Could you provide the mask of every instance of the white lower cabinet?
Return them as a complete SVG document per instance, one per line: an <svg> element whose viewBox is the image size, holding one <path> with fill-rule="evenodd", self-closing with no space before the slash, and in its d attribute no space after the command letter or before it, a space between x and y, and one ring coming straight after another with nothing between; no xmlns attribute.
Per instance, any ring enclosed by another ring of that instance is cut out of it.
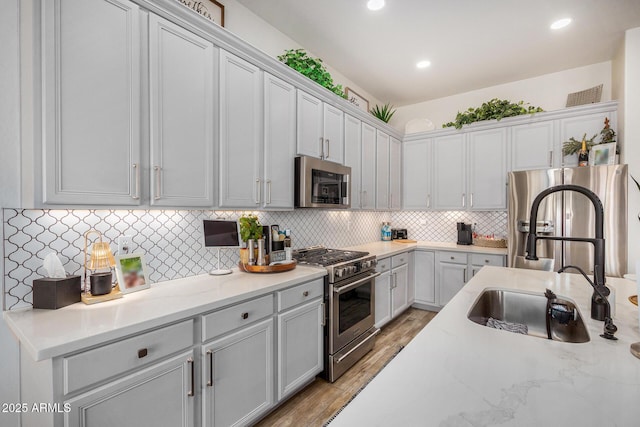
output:
<svg viewBox="0 0 640 427"><path fill-rule="evenodd" d="M278 314L278 346L277 350L278 358L278 383L277 388L279 401L310 381L323 370L323 340L324 306L321 299L316 300L296 308Z"/></svg>
<svg viewBox="0 0 640 427"><path fill-rule="evenodd" d="M193 349L181 354L75 397L65 402L70 406L70 411L65 414L64 423L65 427L92 426L112 426L143 425L162 427L194 426L195 410L194 398L195 394L194 355Z"/></svg>
<svg viewBox="0 0 640 427"><path fill-rule="evenodd" d="M414 252L414 275L415 297L415 302L421 304L435 305L437 301L436 298L435 273L435 253L431 251L426 251L418 250Z"/></svg>
<svg viewBox="0 0 640 427"><path fill-rule="evenodd" d="M466 264L462 265L439 261L437 275L438 273L439 291L439 305L442 306L446 305L464 286L466 282L467 268Z"/></svg>
<svg viewBox="0 0 640 427"><path fill-rule="evenodd" d="M378 260L377 271L381 273L375 280L375 325L378 329L383 326L391 320L391 285L390 258Z"/></svg>
<svg viewBox="0 0 640 427"><path fill-rule="evenodd" d="M274 405L273 347L274 327L274 318L270 317L252 326L246 327L230 335L203 346L204 375L203 414L203 426L220 426L245 425L256 419Z"/></svg>
<svg viewBox="0 0 640 427"><path fill-rule="evenodd" d="M392 318L396 317L408 308L408 264L405 264L392 270L392 285L391 283L392 290L391 294Z"/></svg>
<svg viewBox="0 0 640 427"><path fill-rule="evenodd" d="M413 291L409 289L410 285L409 271L411 270L410 263L411 258L410 253L406 252L394 256L378 260L377 271L382 274L376 278L375 287L375 326L379 328L383 326L396 317L408 308L412 302L413 296Z"/></svg>

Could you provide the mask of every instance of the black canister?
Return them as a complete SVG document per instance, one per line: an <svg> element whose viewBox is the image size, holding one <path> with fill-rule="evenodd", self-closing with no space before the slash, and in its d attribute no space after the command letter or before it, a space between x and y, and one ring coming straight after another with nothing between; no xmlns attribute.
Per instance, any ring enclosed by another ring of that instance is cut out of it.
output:
<svg viewBox="0 0 640 427"><path fill-rule="evenodd" d="M112 290L112 272L107 272L105 273L99 273L91 274L90 279L90 289L91 295L96 296L109 294Z"/></svg>

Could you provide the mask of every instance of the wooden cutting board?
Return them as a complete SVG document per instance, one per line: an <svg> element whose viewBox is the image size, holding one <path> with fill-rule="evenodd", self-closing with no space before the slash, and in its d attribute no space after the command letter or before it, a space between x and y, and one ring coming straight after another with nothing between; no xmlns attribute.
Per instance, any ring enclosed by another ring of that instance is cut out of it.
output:
<svg viewBox="0 0 640 427"><path fill-rule="evenodd" d="M417 243L417 240L407 239L395 239L397 240L393 240L393 242L398 243Z"/></svg>

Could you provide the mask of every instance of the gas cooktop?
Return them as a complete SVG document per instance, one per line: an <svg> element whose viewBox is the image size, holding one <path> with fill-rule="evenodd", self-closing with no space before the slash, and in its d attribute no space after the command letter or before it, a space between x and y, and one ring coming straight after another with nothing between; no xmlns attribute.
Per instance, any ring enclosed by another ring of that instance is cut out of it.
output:
<svg viewBox="0 0 640 427"><path fill-rule="evenodd" d="M326 267L346 262L364 257L368 255L368 252L351 251L326 248L322 246L314 246L312 247L298 250L293 252L293 258L297 260L298 263L303 264L316 265Z"/></svg>

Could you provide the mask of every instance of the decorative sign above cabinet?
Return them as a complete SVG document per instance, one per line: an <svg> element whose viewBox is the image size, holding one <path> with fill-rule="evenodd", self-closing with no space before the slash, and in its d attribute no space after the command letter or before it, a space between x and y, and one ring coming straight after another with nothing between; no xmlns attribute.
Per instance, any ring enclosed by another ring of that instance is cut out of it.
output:
<svg viewBox="0 0 640 427"><path fill-rule="evenodd" d="M182 4L191 9L200 15L223 27L224 27L224 5L214 0L177 0Z"/></svg>
<svg viewBox="0 0 640 427"><path fill-rule="evenodd" d="M366 112L370 111L369 110L369 101L351 89L352 88L346 87L345 91L348 101L358 108Z"/></svg>

